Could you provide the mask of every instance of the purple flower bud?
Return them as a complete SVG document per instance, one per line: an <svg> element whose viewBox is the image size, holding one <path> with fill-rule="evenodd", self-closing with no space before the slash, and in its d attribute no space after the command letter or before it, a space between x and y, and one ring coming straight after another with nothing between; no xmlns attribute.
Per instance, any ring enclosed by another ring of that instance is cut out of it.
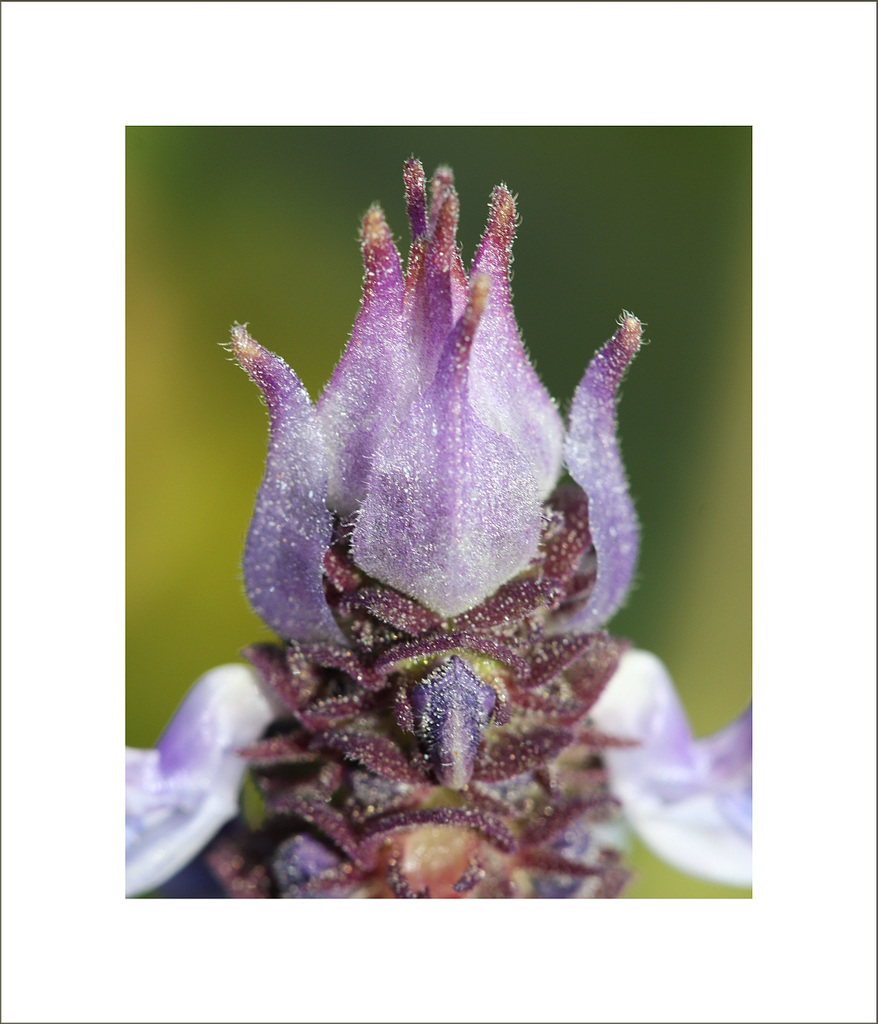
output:
<svg viewBox="0 0 878 1024"><path fill-rule="evenodd" d="M233 663L207 672L194 684L154 750L126 749L126 894L133 897L163 884L195 857L220 828L237 814L239 791L247 764L236 751L258 739L276 713L263 691L256 671Z"/></svg>
<svg viewBox="0 0 878 1024"><path fill-rule="evenodd" d="M465 310L450 337L431 388L410 410L406 421L378 452L368 494L354 531L353 550L356 563L372 575L411 596L442 615L452 616L472 608L525 568L537 550L542 524L541 507L535 477L527 458L506 438L482 424L471 404L469 392L470 354L490 288L487 276L475 278Z"/></svg>
<svg viewBox="0 0 878 1024"><path fill-rule="evenodd" d="M310 898L306 888L308 884L325 880L327 884L318 888L314 895L318 898L331 898L345 896L349 887L339 883L336 877L338 867L342 860L339 854L311 836L303 833L294 836L280 845L275 853L272 864L273 872L281 893L300 898Z"/></svg>
<svg viewBox="0 0 878 1024"><path fill-rule="evenodd" d="M316 414L301 383L281 358L260 347L241 325L232 329L232 350L238 361L263 393L270 416L270 442L264 477L258 493L245 548L243 565L246 594L257 613L284 639L302 641L330 640L345 643L327 604L323 588L323 565L332 530L332 518L326 505L328 483L325 450Z"/></svg>
<svg viewBox="0 0 878 1024"><path fill-rule="evenodd" d="M669 863L685 873L730 885L749 886L752 880L752 716L750 707L725 730L709 738L696 741L665 666L653 654L632 650L621 657L618 669L591 712L599 728L616 736L640 741L637 747L608 749L604 754L614 794L621 800L626 818L644 842Z"/></svg>
<svg viewBox="0 0 878 1024"><path fill-rule="evenodd" d="M405 418L409 406L430 385L449 334L466 301L467 282L456 246L457 198L451 187L451 178L437 173L428 235L424 172L419 162L410 160L405 167L407 202L413 237L407 276L403 276L400 258L381 209L374 205L363 220L362 245L365 269L362 305L344 355L317 406L328 451L330 483L329 506L344 516L356 510L365 499L374 457L380 446Z"/></svg>
<svg viewBox="0 0 878 1024"><path fill-rule="evenodd" d="M490 719L496 700L495 690L485 684L466 662L455 655L448 662L412 688L411 699L423 750L439 782L452 789L462 789L470 780L484 730Z"/></svg>
<svg viewBox="0 0 878 1024"><path fill-rule="evenodd" d="M454 615L473 607L525 568L536 553L542 522L540 503L556 483L561 466L563 428L555 406L526 357L513 315L508 275L516 215L512 198L505 188L495 190L491 216L468 283L456 242L459 203L450 171L442 169L434 175L429 217L422 166L413 160L405 168L407 203L413 238L406 279L381 210L373 208L364 220L363 243L366 272L363 302L351 340L318 408L330 462L329 506L344 515L359 509L353 549L359 566L441 614Z"/></svg>
<svg viewBox="0 0 878 1024"><path fill-rule="evenodd" d="M564 456L570 473L588 497L589 528L597 557L597 576L594 588L585 606L567 621L567 628L588 633L605 623L623 603L633 579L639 548L638 524L616 438L616 393L625 370L641 345L641 323L636 317L626 313L619 330L594 357L574 396Z"/></svg>

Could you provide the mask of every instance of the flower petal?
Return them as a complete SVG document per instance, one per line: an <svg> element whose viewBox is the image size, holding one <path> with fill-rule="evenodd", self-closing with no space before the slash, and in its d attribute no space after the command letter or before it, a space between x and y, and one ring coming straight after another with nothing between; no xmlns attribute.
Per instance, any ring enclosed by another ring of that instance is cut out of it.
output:
<svg viewBox="0 0 878 1024"><path fill-rule="evenodd" d="M626 314L619 331L594 357L574 396L564 457L571 475L588 497L589 528L597 557L597 578L591 595L585 606L568 620L567 628L586 633L604 624L623 603L633 579L639 548L639 532L636 514L628 490L626 477L616 438L616 393L624 372L638 350L641 342L641 323L636 317Z"/></svg>
<svg viewBox="0 0 878 1024"><path fill-rule="evenodd" d="M241 326L235 326L232 331L232 350L242 367L260 388L267 404L270 418L270 439L265 473L259 491L245 547L243 562L245 590L254 609L283 639L303 641L329 640L345 642L326 602L323 586L323 561L331 539L332 517L326 506L327 486L326 454L317 416L301 383L281 358L260 347Z"/></svg>
<svg viewBox="0 0 878 1024"><path fill-rule="evenodd" d="M705 740L694 740L684 711L666 669L655 656L643 651L629 651L620 658L619 668L592 710L592 717L603 732L640 741L639 747L607 749L603 754L610 774L611 789L621 802L627 819L644 842L657 854L678 869L698 877L728 885L747 886L752 885L752 734L750 709L723 731Z"/></svg>
<svg viewBox="0 0 878 1024"><path fill-rule="evenodd" d="M377 454L369 491L353 534L353 550L356 563L368 573L415 598L443 616L455 615L472 608L525 568L537 550L542 521L540 500L530 464L508 439L486 427L472 409L468 386L470 353L488 295L489 279L482 274L473 281L467 306L450 337L432 384L422 399L414 403L399 430L387 440Z"/></svg>
<svg viewBox="0 0 878 1024"><path fill-rule="evenodd" d="M493 191L490 218L472 266L472 276L485 272L491 280L490 295L473 348L470 372L470 396L475 412L486 425L509 438L533 464L542 498L546 498L557 483L562 463L564 428L555 404L539 379L525 352L513 312L510 282L510 269L516 217L513 197L505 187L499 186Z"/></svg>
<svg viewBox="0 0 878 1024"><path fill-rule="evenodd" d="M247 666L232 664L209 671L194 684L154 750L126 749L126 894L133 897L161 885L191 861L226 822L238 813L238 794L247 764L236 752L256 740L275 716L273 705L260 686L258 674Z"/></svg>

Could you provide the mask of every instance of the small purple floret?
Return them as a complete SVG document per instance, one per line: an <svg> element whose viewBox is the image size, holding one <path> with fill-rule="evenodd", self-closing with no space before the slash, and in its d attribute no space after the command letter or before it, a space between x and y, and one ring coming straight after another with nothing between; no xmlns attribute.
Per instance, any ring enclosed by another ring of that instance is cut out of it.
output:
<svg viewBox="0 0 878 1024"><path fill-rule="evenodd" d="M298 890L312 880L333 871L341 863L341 857L334 851L308 834L299 834L279 845L272 865L277 884L283 894L299 895ZM334 894L322 892L318 895L323 898Z"/></svg>
<svg viewBox="0 0 878 1024"><path fill-rule="evenodd" d="M484 730L490 719L497 698L494 690L482 682L467 663L455 655L447 663L412 688L411 700L423 749L439 783L452 789L463 789L470 780Z"/></svg>

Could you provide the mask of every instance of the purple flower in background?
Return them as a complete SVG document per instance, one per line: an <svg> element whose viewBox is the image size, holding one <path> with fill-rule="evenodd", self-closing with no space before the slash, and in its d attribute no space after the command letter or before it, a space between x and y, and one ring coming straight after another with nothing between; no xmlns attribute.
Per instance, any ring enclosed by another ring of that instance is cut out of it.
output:
<svg viewBox="0 0 878 1024"><path fill-rule="evenodd" d="M690 873L735 885L749 885L751 801L750 714L711 739L695 741L667 673L657 659L602 631L628 595L636 568L640 533L615 435L618 384L641 345L641 323L630 313L591 362L574 397L567 428L525 354L511 305L510 266L516 215L513 197L503 185L494 190L488 223L467 276L456 241L459 206L450 170L435 172L429 203L423 168L412 159L404 170L412 242L405 267L378 206L363 221L364 295L348 347L316 407L291 369L238 325L232 331L231 350L266 399L270 423L269 451L243 558L248 600L281 640L243 652L252 667L226 666L200 679L155 750L128 752L128 892L133 895L164 884L191 862L229 897L615 897L625 888L624 833L628 825L669 862ZM238 790L248 769L261 799L261 822L253 827L238 816ZM558 483L565 467L574 483Z"/></svg>

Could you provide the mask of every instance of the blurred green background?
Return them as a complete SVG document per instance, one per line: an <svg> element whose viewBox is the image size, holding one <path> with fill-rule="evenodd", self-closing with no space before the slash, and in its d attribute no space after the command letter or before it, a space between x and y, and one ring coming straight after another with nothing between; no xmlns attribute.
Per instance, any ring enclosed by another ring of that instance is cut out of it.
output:
<svg viewBox="0 0 878 1024"><path fill-rule="evenodd" d="M611 335L623 307L643 319L648 340L623 385L619 432L644 535L637 585L611 630L658 654L669 666L699 735L718 729L742 709L749 698L751 675L750 375L751 371L751 128L198 128L134 127L127 130L127 743L151 747L189 685L207 668L236 658L239 648L270 635L246 604L238 564L266 451L267 417L254 387L220 347L233 321L248 322L254 338L287 359L315 399L331 374L357 314L362 273L358 243L359 221L371 202L380 200L405 254L408 240L401 173L404 159L418 155L428 174L443 162L454 169L461 200L460 242L468 262L484 227L491 188L504 181L517 196L521 222L515 249L514 285L516 316L532 359L564 412L593 352ZM742 897L750 893L701 883L679 874L636 846L633 897Z"/></svg>

